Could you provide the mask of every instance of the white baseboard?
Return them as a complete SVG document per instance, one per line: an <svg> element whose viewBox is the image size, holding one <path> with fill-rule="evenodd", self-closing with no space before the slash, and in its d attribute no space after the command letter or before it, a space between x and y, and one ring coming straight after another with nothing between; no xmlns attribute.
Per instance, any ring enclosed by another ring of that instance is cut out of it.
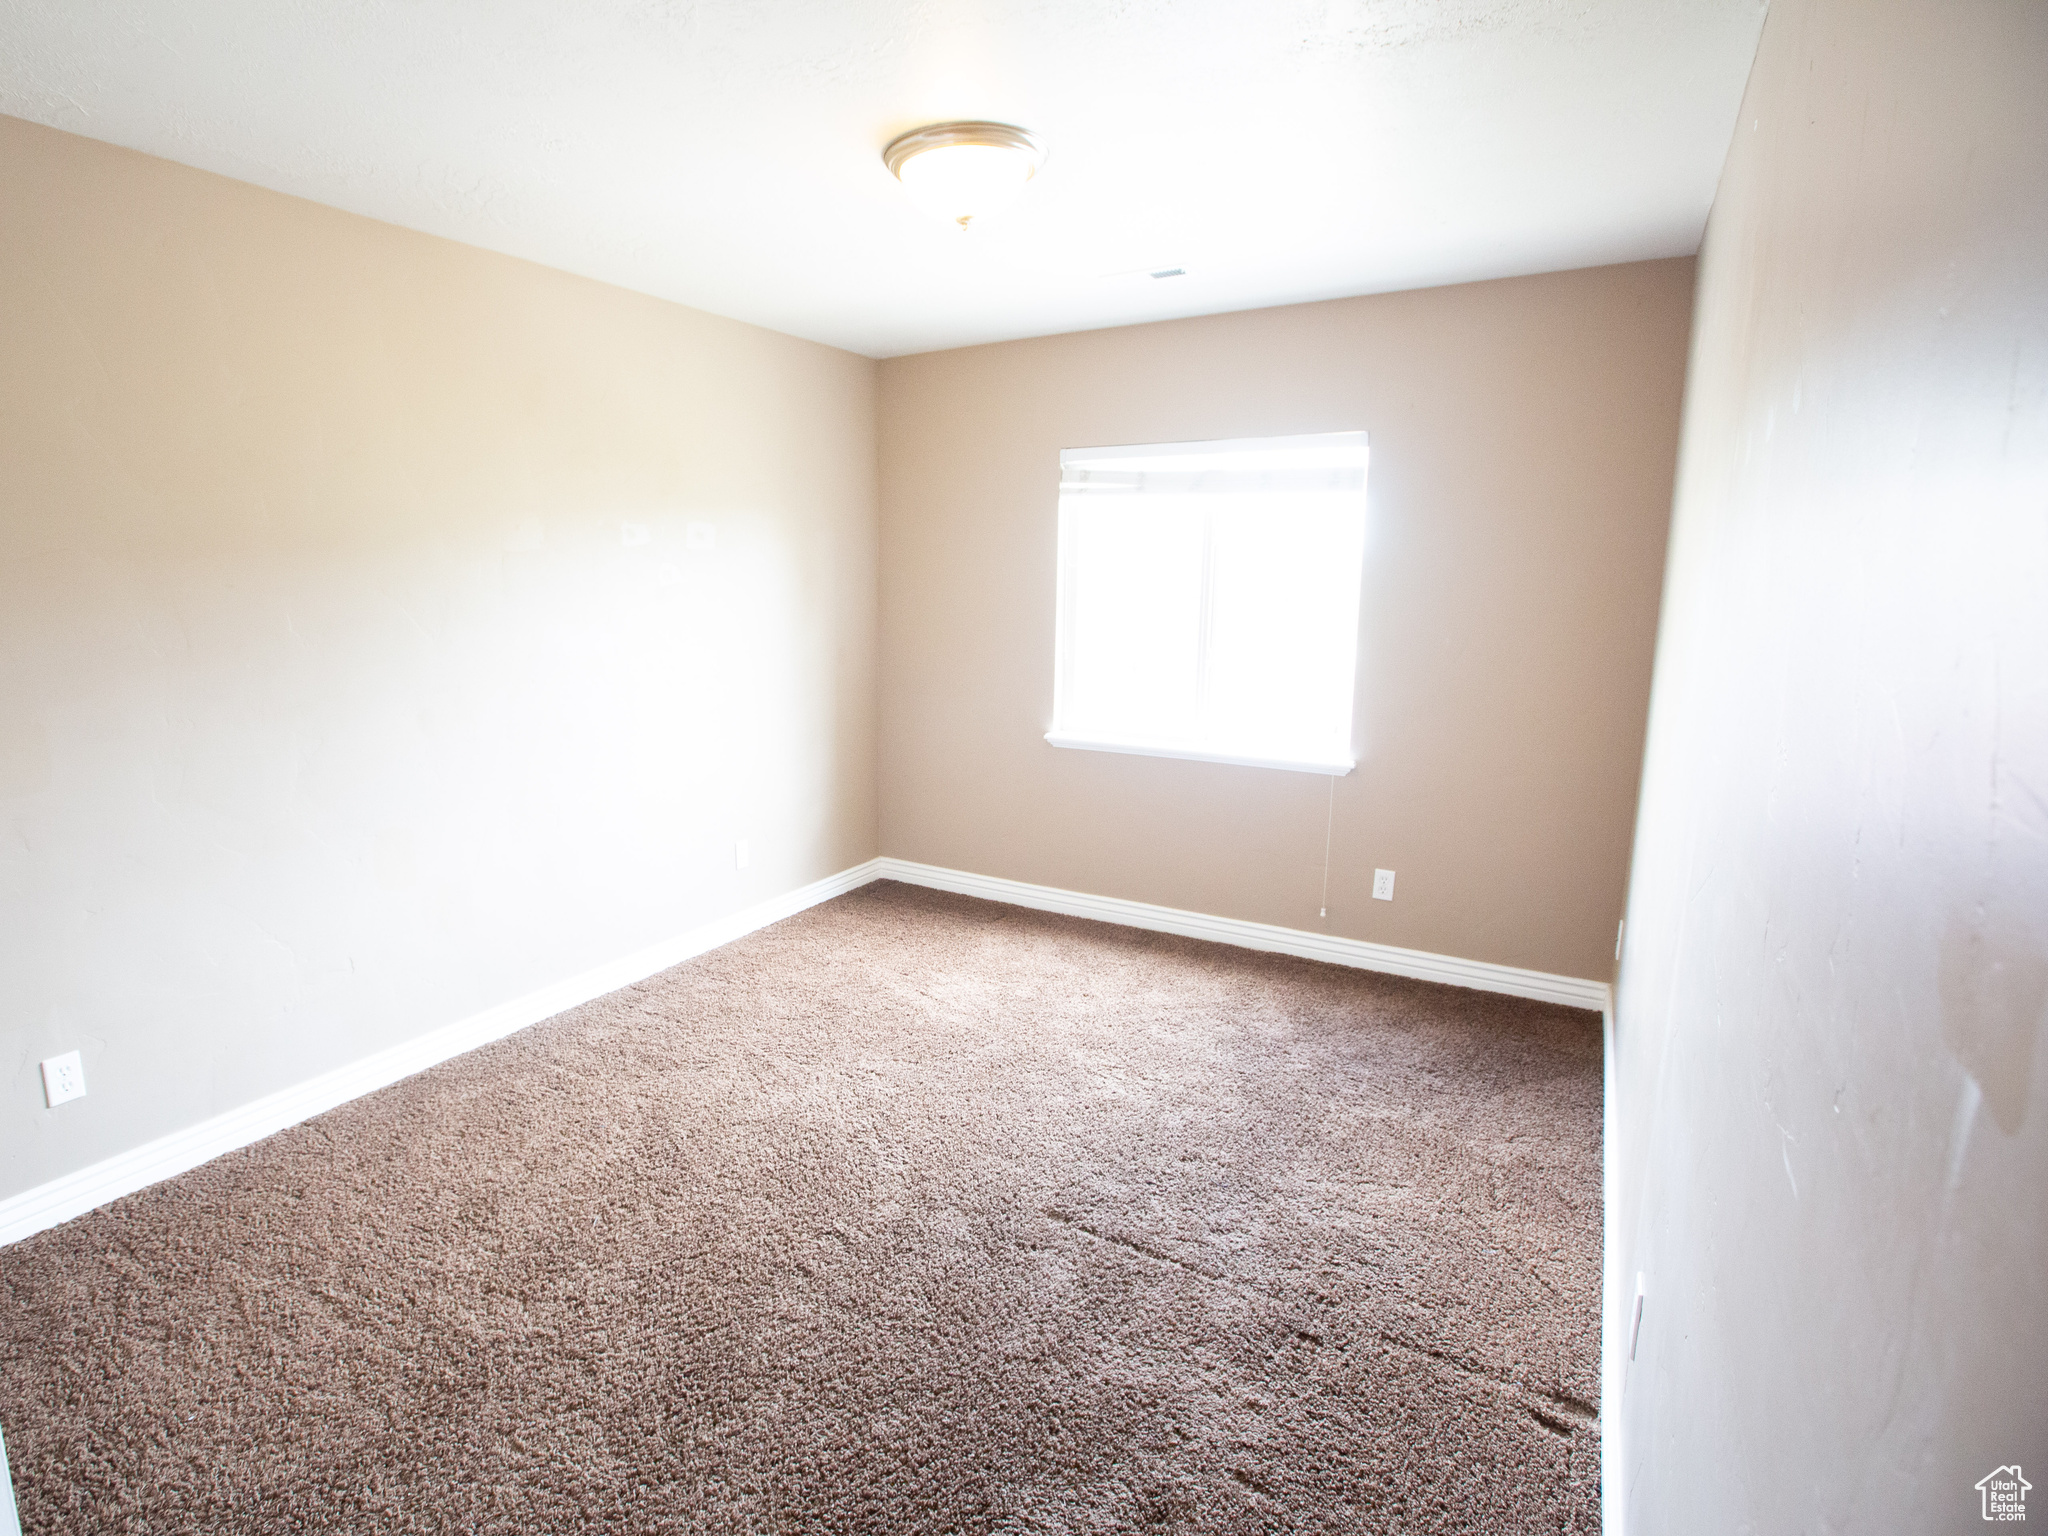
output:
<svg viewBox="0 0 2048 1536"><path fill-rule="evenodd" d="M6 1457L4 1437L0 1437L0 1536L21 1536L10 1471Z"/></svg>
<svg viewBox="0 0 2048 1536"><path fill-rule="evenodd" d="M879 861L871 860L550 986L512 1000L0 1201L0 1246L11 1244L442 1062L619 989L879 878Z"/></svg>
<svg viewBox="0 0 2048 1536"><path fill-rule="evenodd" d="M1619 1242L1620 1216L1616 1024L1611 998L1603 1013L1603 1142L1602 1146L1603 1232L1600 1424L1600 1489L1603 1536L1624 1536L1625 1507L1620 1488L1622 1457L1621 1434L1621 1396L1625 1381L1624 1322L1628 1293L1624 1284Z"/></svg>
<svg viewBox="0 0 2048 1536"><path fill-rule="evenodd" d="M1607 1009L1610 989L1605 983L1351 939L957 871L884 856L876 861L876 876L1020 906L1253 949L1276 952L1363 969L1597 1011Z"/></svg>
<svg viewBox="0 0 2048 1536"><path fill-rule="evenodd" d="M829 899L884 878L1040 910L1586 1009L1605 1010L1609 988L1603 983L1037 885L882 857L752 906L669 940L498 1006L0 1201L0 1246L6 1246L485 1044L638 981Z"/></svg>

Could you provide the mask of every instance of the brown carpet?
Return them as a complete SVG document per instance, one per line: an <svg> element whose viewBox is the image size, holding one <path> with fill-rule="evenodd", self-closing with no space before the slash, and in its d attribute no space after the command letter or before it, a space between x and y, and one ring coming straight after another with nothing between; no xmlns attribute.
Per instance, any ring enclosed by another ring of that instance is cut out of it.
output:
<svg viewBox="0 0 2048 1536"><path fill-rule="evenodd" d="M0 1408L27 1532L552 1532L1571 1531L1597 1528L1600 1047L1597 1018L1582 1012L1239 951L884 884L872 886L0 1253Z"/></svg>

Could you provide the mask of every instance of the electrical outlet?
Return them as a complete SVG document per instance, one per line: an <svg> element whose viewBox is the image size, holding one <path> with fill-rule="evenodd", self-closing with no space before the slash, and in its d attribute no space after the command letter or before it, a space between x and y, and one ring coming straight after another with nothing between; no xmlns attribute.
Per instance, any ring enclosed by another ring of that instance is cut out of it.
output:
<svg viewBox="0 0 2048 1536"><path fill-rule="evenodd" d="M1394 898L1395 872L1387 869L1375 869L1372 890L1373 899L1391 902Z"/></svg>
<svg viewBox="0 0 2048 1536"><path fill-rule="evenodd" d="M735 869L746 869L750 862L750 847L748 841L740 840L735 843Z"/></svg>
<svg viewBox="0 0 2048 1536"><path fill-rule="evenodd" d="M87 1094L80 1053L74 1051L45 1060L40 1063L47 1105L52 1108Z"/></svg>

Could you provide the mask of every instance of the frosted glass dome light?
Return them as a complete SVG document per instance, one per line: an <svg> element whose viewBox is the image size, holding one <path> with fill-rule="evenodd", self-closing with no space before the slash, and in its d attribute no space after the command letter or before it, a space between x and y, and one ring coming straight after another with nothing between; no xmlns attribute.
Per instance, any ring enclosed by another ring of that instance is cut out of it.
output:
<svg viewBox="0 0 2048 1536"><path fill-rule="evenodd" d="M884 162L919 207L966 230L976 221L1004 208L1019 196L1045 159L1043 147L1033 135L1015 126L984 122L953 122L922 127L894 139L883 151Z"/></svg>

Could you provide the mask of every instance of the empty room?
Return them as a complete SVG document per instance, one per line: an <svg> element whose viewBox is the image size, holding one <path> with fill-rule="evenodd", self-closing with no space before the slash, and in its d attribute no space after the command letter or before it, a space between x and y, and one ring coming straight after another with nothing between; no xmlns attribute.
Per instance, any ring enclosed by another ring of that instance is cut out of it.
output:
<svg viewBox="0 0 2048 1536"><path fill-rule="evenodd" d="M0 1534L87 1533L1948 1533L2023 1522L2048 1446L2048 15L2042 0L421 0L0 0Z"/></svg>

